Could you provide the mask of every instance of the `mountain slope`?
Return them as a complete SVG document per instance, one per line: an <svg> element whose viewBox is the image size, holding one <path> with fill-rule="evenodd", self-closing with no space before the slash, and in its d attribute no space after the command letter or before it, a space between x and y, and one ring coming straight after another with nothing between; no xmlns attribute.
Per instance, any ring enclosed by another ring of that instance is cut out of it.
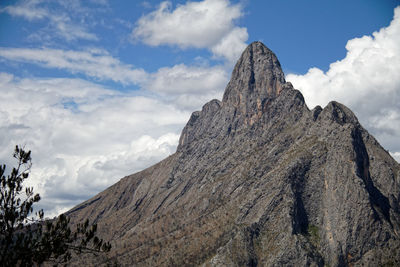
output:
<svg viewBox="0 0 400 267"><path fill-rule="evenodd" d="M329 103L324 109L317 107L309 111L301 94L285 81L279 62L273 52L258 41L247 47L236 65L221 101L213 100L204 105L201 111L194 112L182 132L176 153L150 168L124 178L114 185L68 212L75 222L88 218L98 223L103 236L113 241L113 254L119 262L128 266L280 266L284 265L303 266L375 266L385 264L400 264L400 166L359 123L354 114L346 107L336 102ZM101 260L88 258L80 261L96 262Z"/></svg>

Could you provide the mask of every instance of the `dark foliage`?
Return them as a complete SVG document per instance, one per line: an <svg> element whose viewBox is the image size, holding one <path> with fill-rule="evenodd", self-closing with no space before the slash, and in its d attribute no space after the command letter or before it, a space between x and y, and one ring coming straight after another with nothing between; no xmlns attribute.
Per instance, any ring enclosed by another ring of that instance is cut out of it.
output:
<svg viewBox="0 0 400 267"><path fill-rule="evenodd" d="M31 165L31 151L27 152L16 145L13 157L17 160L17 166L13 168L9 175L5 175L6 167L5 165L0 166L0 261L0 266L25 266L40 265L45 262L51 262L55 264L68 262L71 258L72 254L88 253L107 252L111 249L110 243L104 241L96 236L97 224L90 225L89 220L82 224L78 224L73 232L70 228L70 219L63 214L52 220L43 220L44 214L42 209L33 215L33 205L40 200L39 194L33 194L33 187L24 187L23 183L29 176Z"/></svg>

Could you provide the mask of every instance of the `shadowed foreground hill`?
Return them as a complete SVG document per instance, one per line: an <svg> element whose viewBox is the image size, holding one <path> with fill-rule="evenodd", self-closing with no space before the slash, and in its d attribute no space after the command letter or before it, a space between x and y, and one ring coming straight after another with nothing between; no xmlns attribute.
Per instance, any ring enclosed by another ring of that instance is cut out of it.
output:
<svg viewBox="0 0 400 267"><path fill-rule="evenodd" d="M204 105L201 111L194 112L182 132L177 152L155 165L138 173L123 178L119 182L68 212L76 223L87 218L97 223L104 238L112 240L112 254L122 264L128 266L320 266L400 266L400 166L359 123L354 114L346 107L333 101L323 109L319 106L310 111L305 104L302 94L286 82L279 62L273 52L258 41L248 46L237 63L222 100L213 100ZM88 258L79 261L99 264L100 259Z"/></svg>

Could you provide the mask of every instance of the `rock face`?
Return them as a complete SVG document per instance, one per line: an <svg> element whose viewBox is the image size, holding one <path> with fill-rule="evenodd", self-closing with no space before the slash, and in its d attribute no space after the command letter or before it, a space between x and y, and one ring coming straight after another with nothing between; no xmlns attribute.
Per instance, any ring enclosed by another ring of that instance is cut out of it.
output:
<svg viewBox="0 0 400 267"><path fill-rule="evenodd" d="M222 101L213 100L203 106L202 110L194 112L183 130L176 153L150 168L124 178L114 185L68 212L75 222L88 218L98 223L103 238L112 239L113 249L111 253L122 265L131 266L382 266L400 266L400 166L359 123L354 114L346 107L333 101L323 109L319 106L310 111L305 104L302 94L286 82L279 62L273 52L258 41L247 46L235 67ZM86 258L79 261L100 264L102 260L98 258Z"/></svg>

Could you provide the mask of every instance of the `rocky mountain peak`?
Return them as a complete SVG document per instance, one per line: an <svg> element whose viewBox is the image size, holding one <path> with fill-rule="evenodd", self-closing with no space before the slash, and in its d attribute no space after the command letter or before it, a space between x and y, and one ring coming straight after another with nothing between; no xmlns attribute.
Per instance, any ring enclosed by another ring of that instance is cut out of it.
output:
<svg viewBox="0 0 400 267"><path fill-rule="evenodd" d="M201 111L194 112L182 132L177 152L155 165L135 174L123 178L119 182L68 212L74 223L81 223L88 218L98 224L103 238L111 239L113 247L110 255L124 266L345 266L400 266L400 166L360 124L351 110L339 103L333 101L323 108L318 106L311 110L306 107L302 94L285 81L279 62L273 52L258 41L249 45L236 65L222 101L212 100L204 105ZM100 257L87 258L77 257L73 266L103 266L107 263Z"/></svg>
<svg viewBox="0 0 400 267"><path fill-rule="evenodd" d="M232 105L236 107L240 107L241 111L246 112L251 112L260 108L263 101L270 98L275 98L284 88L289 87L291 88L291 85L286 83L281 66L275 54L262 43L257 41L250 44L244 51L234 68L231 79L226 88L223 98L223 103L227 105Z"/></svg>
<svg viewBox="0 0 400 267"><path fill-rule="evenodd" d="M244 51L234 68L230 81L225 90L222 102L218 100L213 100L205 104L201 111L194 112L186 126L183 130L179 142L178 151L182 151L190 143L195 140L206 140L210 137L223 139L234 135L238 132L252 126L268 118L267 113L273 116L281 116L283 119L288 110L278 110L272 108L271 104L284 90L289 90L281 101L292 107L297 107L300 113L305 105L304 100L300 93L292 88L292 84L285 81L284 75L279 62L275 54L261 42L252 42Z"/></svg>

